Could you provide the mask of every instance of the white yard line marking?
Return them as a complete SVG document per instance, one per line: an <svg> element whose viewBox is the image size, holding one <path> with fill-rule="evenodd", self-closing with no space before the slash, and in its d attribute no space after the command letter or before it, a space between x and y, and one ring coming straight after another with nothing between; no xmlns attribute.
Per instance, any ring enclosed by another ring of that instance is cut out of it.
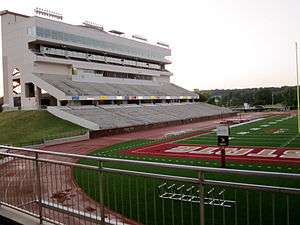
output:
<svg viewBox="0 0 300 225"><path fill-rule="evenodd" d="M236 134L244 135L249 133L251 132L240 132Z"/></svg>
<svg viewBox="0 0 300 225"><path fill-rule="evenodd" d="M262 129L260 128L252 128L249 130L256 131Z"/></svg>
<svg viewBox="0 0 300 225"><path fill-rule="evenodd" d="M271 126L267 124L263 124L263 125L260 126L262 127L267 127Z"/></svg>

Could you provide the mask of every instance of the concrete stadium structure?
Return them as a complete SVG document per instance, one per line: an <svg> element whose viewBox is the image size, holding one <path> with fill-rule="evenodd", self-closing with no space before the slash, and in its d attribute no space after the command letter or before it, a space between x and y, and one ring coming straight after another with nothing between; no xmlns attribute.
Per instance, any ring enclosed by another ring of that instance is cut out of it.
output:
<svg viewBox="0 0 300 225"><path fill-rule="evenodd" d="M48 111L57 116L93 130L116 127L124 127L179 120L217 115L221 113L231 113L230 111L215 107L212 111L211 106L193 102L198 98L196 94L171 83L170 78L173 74L165 68L171 61L167 58L172 54L168 44L161 42L153 44L148 43L146 38L134 34L129 38L125 37L123 33L115 30L105 31L101 26L85 22L81 25L72 25L57 20L35 16L27 16L5 10L1 12L2 48L4 99L3 110L22 109L26 110L44 108L48 107ZM139 119L131 118L131 122L121 123L122 119L118 119L119 124L100 125L105 122L98 119L102 117L109 121L117 119L112 115L127 115L134 112L129 111L128 104L134 104L134 110L139 115L150 115L149 108L140 104L159 104L161 107L156 107L151 119ZM181 103L181 111L175 115L167 114L172 111L177 112L174 103ZM111 112L103 105L117 105L110 108ZM152 118L156 113L158 118ZM88 105L89 109L82 107ZM108 117L104 116L106 111Z"/></svg>

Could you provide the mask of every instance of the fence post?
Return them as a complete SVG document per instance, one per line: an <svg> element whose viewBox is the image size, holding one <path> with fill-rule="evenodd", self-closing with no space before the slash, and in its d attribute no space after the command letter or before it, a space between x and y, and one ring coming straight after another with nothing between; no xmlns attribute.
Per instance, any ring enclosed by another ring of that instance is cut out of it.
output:
<svg viewBox="0 0 300 225"><path fill-rule="evenodd" d="M39 156L37 151L35 154L35 160L36 174L37 186L38 202L39 212L39 216L40 224L44 223L43 222L42 207L42 201L41 184L41 177L39 165L38 160L38 158Z"/></svg>
<svg viewBox="0 0 300 225"><path fill-rule="evenodd" d="M201 171L198 172L199 186L199 192L200 208L200 225L205 225L205 218L204 201L204 173Z"/></svg>
<svg viewBox="0 0 300 225"><path fill-rule="evenodd" d="M99 174L100 178L99 176L100 188L99 186L100 190L100 203L102 208L101 209L101 224L105 224L105 218L104 201L104 181L103 166L103 162L99 161L98 164L99 170Z"/></svg>

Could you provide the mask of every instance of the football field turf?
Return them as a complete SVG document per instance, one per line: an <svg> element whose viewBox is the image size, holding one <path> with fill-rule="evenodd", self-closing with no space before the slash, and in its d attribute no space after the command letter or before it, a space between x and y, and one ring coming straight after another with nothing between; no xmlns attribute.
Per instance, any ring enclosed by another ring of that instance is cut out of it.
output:
<svg viewBox="0 0 300 225"><path fill-rule="evenodd" d="M249 146L272 147L300 147L300 137L298 133L297 124L297 116L275 116L268 118L262 119L258 121L231 128L230 141L230 145L235 146ZM215 132L211 132L210 134L193 137L179 142L181 143L194 144L199 144L216 145L216 136Z"/></svg>
<svg viewBox="0 0 300 225"><path fill-rule="evenodd" d="M255 122L234 125L231 129L230 146L225 148L226 156L227 161L231 162L234 161L241 162L279 164L297 165L299 164L300 156L299 141L298 134L295 125L296 121L296 117L271 117L273 118L260 119ZM144 156L177 157L180 161L182 158L187 159L196 158L202 160L220 160L221 147L215 146L216 140L216 135L214 131L210 132L202 132L202 134L191 133L188 137L178 137L177 139L131 149L121 152L125 154Z"/></svg>
<svg viewBox="0 0 300 225"><path fill-rule="evenodd" d="M178 187L184 184L179 182L172 182L149 178L137 177L105 173L105 206L144 224L199 224L199 204L163 199L159 197L158 186L164 183ZM274 224L287 224L287 200L289 203L289 224L300 225L300 217L299 213L300 203L300 196L292 196L288 198L283 194L277 194L216 187L214 192L219 193L225 190L223 198L235 201L234 207L229 208L205 206L206 224ZM292 149L296 152L300 145L300 141L297 131L296 117L282 116L274 116L232 128L230 146L261 147ZM119 144L103 149L98 150L90 155L98 156L169 163L214 167L220 167L219 160L202 159L186 156L180 157L164 156L134 152L130 150L144 149L149 146L169 143L174 144L208 146L215 146L216 138L214 131L206 134L196 135L186 138L178 137L177 139L156 141L146 140L137 140ZM213 173L205 174L205 178L218 180L300 188L299 181L270 178L221 175ZM263 163L264 162L245 163L241 161L227 162L227 168L281 172L300 173L299 163L290 165L285 163L281 164ZM80 169L74 169L74 176L79 185L95 200L99 201L99 179L96 173ZM195 172L180 170L163 169L154 167L143 167L132 164L104 163L104 167L118 168L122 169L189 177L198 177ZM95 165L95 162L85 160L80 163ZM206 185L205 192L209 192L212 187ZM90 188L91 183L95 185L95 189ZM272 214L276 216L272 221ZM259 215L263 215L260 222ZM192 186L185 183L186 187Z"/></svg>

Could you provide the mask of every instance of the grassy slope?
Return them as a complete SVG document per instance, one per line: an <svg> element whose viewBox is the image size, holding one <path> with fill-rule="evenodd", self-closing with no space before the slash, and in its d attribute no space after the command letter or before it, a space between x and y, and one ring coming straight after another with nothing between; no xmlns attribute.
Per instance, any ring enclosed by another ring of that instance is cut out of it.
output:
<svg viewBox="0 0 300 225"><path fill-rule="evenodd" d="M28 145L42 142L42 139L52 139L61 137L72 136L84 133L86 129L56 117L52 115L46 111L15 111L11 112L6 112L0 113L0 144L8 144L20 146L21 145Z"/></svg>
<svg viewBox="0 0 300 225"><path fill-rule="evenodd" d="M197 204L184 203L168 200L163 200L159 198L156 189L157 186L164 182L159 180L110 174L106 174L105 197L105 203L108 207L128 216L143 223L150 224L182 224L182 218L185 224L198 224L199 218L197 217L199 209ZM120 144L96 151L92 155L110 157L163 162L193 165L218 167L219 163L215 161L206 161L194 159L184 159L146 156L142 157L131 155L123 155L118 152L123 149L128 149L150 143L152 141L146 140L137 140ZM256 192L239 190L227 190L225 194L225 199L237 200L238 224L246 224L247 216L246 210L247 198L249 206L249 220L250 224L259 224L258 218L259 210L258 204L260 195ZM292 187L300 187L299 181L294 180L272 179L252 177L226 176L215 174L206 174L206 178L211 179L223 180ZM99 200L99 180L96 174L78 169L75 172L75 176L80 186L84 188L95 200ZM256 164L229 163L228 168L283 172L300 173L300 167ZM134 165L122 165L114 163L105 163L105 166L109 167L149 172L191 177L196 177L197 175L188 171L180 170L173 170L144 167ZM276 193L275 202L276 224L286 224L286 201L285 196ZM207 220L207 224L211 224L211 213L215 212L215 224L223 224L223 211L217 207L213 207L206 207ZM290 198L291 220L291 224L300 224L300 215L297 214L297 208L300 201L299 197ZM267 193L262 193L262 214L271 215L272 209L272 195ZM246 125L233 129L233 137L237 133L277 119L278 118L271 118L255 123ZM291 136L287 140L296 135L293 131L294 119L289 119L276 126L285 127L289 127ZM225 216L226 224L234 224L234 208L225 210L226 218ZM269 145L273 146L273 142L269 140L272 135L267 134L263 131L254 138L260 141L263 134L268 139L262 143L265 145ZM271 216L264 216L261 224L272 224ZM201 141L211 141L206 138L212 135L215 142L215 133L210 135L197 137ZM276 135L280 141L276 146L286 142L285 136L280 135ZM90 188L92 182L95 186L95 190ZM294 147L299 147L298 142L294 142ZM89 164L94 162L82 161L82 163ZM184 217L180 216L180 211L183 211ZM171 212L173 206L175 214ZM88 176L90 181L86 182ZM250 145L246 141L245 145ZM207 192L210 187L206 187Z"/></svg>

